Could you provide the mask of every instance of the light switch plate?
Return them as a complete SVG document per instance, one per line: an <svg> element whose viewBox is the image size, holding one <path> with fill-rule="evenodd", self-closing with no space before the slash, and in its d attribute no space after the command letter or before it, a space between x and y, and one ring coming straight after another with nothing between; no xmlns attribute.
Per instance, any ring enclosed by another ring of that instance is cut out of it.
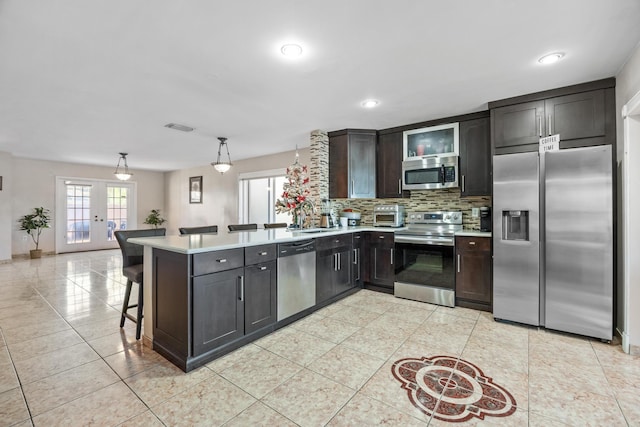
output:
<svg viewBox="0 0 640 427"><path fill-rule="evenodd" d="M476 218L479 217L479 208L472 208L472 217Z"/></svg>

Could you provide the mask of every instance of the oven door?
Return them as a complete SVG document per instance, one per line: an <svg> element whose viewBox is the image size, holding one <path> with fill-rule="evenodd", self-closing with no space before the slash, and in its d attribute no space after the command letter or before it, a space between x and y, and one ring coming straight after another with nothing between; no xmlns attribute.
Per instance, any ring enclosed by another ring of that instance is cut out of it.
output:
<svg viewBox="0 0 640 427"><path fill-rule="evenodd" d="M395 279L394 294L398 297L410 299L452 307L455 305L455 270L453 241L447 238L431 238L433 239L403 237L397 236L395 246Z"/></svg>

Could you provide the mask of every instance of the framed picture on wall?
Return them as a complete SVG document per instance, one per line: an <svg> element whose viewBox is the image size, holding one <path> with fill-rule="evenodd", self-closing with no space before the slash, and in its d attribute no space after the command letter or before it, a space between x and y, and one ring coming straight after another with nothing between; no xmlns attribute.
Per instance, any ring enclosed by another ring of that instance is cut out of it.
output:
<svg viewBox="0 0 640 427"><path fill-rule="evenodd" d="M202 203L202 185L203 181L202 176L198 176L194 177L189 177L189 203Z"/></svg>

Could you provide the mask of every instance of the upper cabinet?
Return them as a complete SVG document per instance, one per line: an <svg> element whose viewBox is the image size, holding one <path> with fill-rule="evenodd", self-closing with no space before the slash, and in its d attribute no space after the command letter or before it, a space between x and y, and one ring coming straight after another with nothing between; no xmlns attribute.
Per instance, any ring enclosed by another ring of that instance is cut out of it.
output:
<svg viewBox="0 0 640 427"><path fill-rule="evenodd" d="M594 82L489 103L491 114L491 131L494 154L502 154L537 151L540 138L556 134L560 134L560 148L567 148L607 144L613 144L615 140L615 79L611 78Z"/></svg>
<svg viewBox="0 0 640 427"><path fill-rule="evenodd" d="M376 198L376 146L377 132L373 130L362 130L349 129L329 133L329 198Z"/></svg>
<svg viewBox="0 0 640 427"><path fill-rule="evenodd" d="M392 133L380 134L378 138L377 157L377 198L398 198L409 195L407 191L403 192L402 187L403 134L401 131Z"/></svg>
<svg viewBox="0 0 640 427"><path fill-rule="evenodd" d="M467 196L477 196L490 195L492 187L491 172L490 127L490 122L489 117L459 122L460 132L459 183L462 197Z"/></svg>

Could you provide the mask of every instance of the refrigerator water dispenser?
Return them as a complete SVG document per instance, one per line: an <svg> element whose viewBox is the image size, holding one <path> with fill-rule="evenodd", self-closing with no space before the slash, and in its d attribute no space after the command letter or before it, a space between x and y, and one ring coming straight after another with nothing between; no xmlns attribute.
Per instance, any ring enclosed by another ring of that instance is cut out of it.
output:
<svg viewBox="0 0 640 427"><path fill-rule="evenodd" d="M502 240L523 241L529 241L529 211L523 210L513 211L515 210L506 210L502 212Z"/></svg>

